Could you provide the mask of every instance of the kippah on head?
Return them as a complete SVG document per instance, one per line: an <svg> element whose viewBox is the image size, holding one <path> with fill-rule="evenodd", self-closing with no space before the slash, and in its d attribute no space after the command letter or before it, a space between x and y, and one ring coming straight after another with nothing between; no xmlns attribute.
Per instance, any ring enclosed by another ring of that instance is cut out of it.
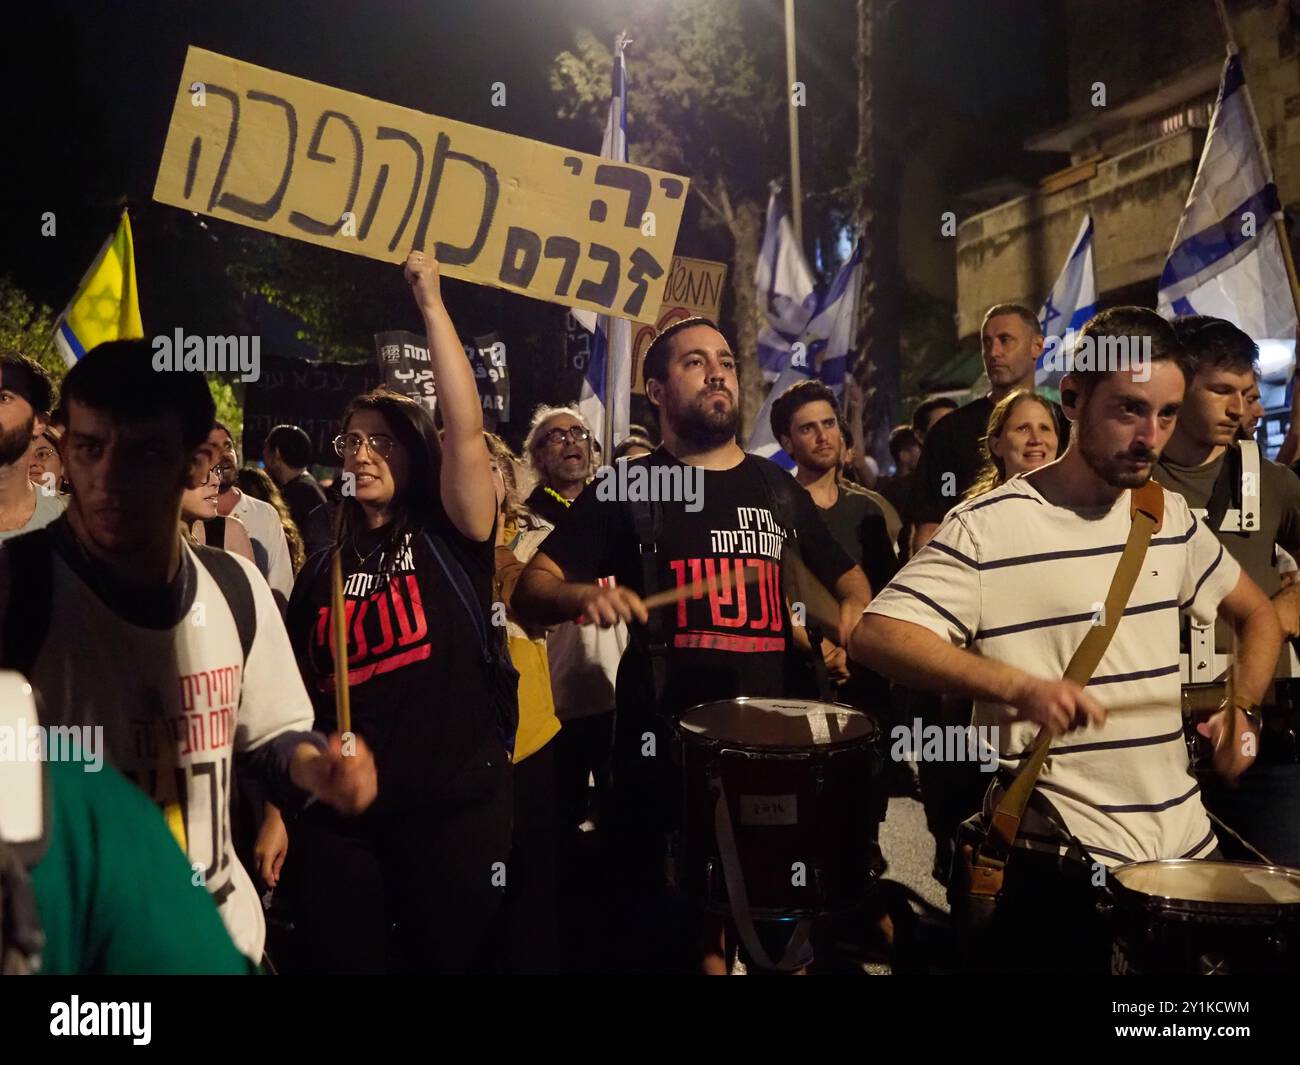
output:
<svg viewBox="0 0 1300 1065"><path fill-rule="evenodd" d="M665 380L667 372L667 342L677 333L694 326L706 326L716 331L721 332L717 324L709 318L702 316L693 316L670 324L655 336L646 352L642 370L643 386L651 379Z"/></svg>

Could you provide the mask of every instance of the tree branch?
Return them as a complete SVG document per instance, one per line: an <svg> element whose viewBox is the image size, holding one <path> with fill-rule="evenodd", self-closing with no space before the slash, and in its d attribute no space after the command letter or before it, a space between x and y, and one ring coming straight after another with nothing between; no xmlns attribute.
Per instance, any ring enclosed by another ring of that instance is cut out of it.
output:
<svg viewBox="0 0 1300 1065"><path fill-rule="evenodd" d="M690 190L697 194L707 209L712 213L721 221L725 223L729 220L718 204L709 197L704 190L703 182L699 181L691 182Z"/></svg>

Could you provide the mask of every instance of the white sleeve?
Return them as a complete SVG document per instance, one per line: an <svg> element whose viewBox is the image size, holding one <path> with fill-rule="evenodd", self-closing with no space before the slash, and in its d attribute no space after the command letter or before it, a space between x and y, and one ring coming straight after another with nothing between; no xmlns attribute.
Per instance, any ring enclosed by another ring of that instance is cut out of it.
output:
<svg viewBox="0 0 1300 1065"><path fill-rule="evenodd" d="M867 612L917 624L958 646L968 645L980 627L982 591L978 566L979 549L961 515L948 516L935 535L898 573L869 604Z"/></svg>
<svg viewBox="0 0 1300 1065"><path fill-rule="evenodd" d="M249 506L246 522L250 536L260 541L267 552L267 580L271 588L283 595L286 601L292 592L294 577L287 541L279 515L275 508L269 504L246 495Z"/></svg>
<svg viewBox="0 0 1300 1065"><path fill-rule="evenodd" d="M298 669L285 626L267 583L254 565L242 557L231 555L243 569L252 589L256 615L256 635L245 664L234 746L237 751L251 751L286 731L311 731L314 721L314 710Z"/></svg>
<svg viewBox="0 0 1300 1065"><path fill-rule="evenodd" d="M282 594L286 601L292 592L294 580L290 554L285 533L277 518L276 526L267 546L268 554L268 580L270 587Z"/></svg>

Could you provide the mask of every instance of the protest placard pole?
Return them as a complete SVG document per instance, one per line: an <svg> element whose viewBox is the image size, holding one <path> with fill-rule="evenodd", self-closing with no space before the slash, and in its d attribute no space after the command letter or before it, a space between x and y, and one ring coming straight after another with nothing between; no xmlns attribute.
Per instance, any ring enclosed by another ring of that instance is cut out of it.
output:
<svg viewBox="0 0 1300 1065"><path fill-rule="evenodd" d="M342 573L342 532L345 501L340 501L335 529L334 546L331 559L331 630L334 664L336 720L339 732L345 736L351 732L350 703L350 691L347 648L348 634Z"/></svg>

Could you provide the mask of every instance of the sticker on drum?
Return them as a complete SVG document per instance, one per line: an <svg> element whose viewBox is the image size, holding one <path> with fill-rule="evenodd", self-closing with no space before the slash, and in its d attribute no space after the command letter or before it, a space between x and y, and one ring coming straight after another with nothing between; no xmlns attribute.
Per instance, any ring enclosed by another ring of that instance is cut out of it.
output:
<svg viewBox="0 0 1300 1065"><path fill-rule="evenodd" d="M745 825L796 825L798 821L798 796L794 794L774 795L748 795L742 794L738 796L739 802L740 824Z"/></svg>

